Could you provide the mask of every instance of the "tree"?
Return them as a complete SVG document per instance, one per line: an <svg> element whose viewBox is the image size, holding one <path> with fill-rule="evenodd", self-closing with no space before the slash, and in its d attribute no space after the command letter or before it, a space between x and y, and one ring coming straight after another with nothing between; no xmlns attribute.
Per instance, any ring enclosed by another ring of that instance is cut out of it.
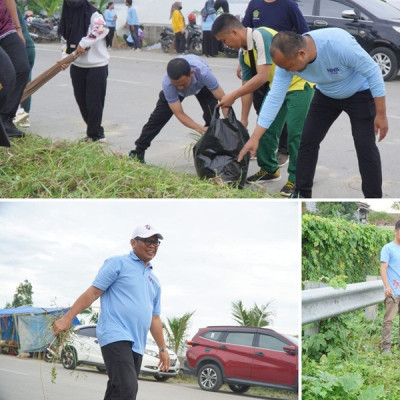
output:
<svg viewBox="0 0 400 400"><path fill-rule="evenodd" d="M344 219L352 222L355 218L355 213L357 210L357 202L319 202L316 204L317 214L322 217L333 218L339 218Z"/></svg>
<svg viewBox="0 0 400 400"><path fill-rule="evenodd" d="M174 317L171 319L167 318L168 326L163 323L163 328L166 334L167 343L169 348L173 349L176 354L179 354L184 348L187 336L187 330L189 327L189 321L195 312L196 311L186 313L181 317Z"/></svg>
<svg viewBox="0 0 400 400"><path fill-rule="evenodd" d="M18 307L26 305L31 305L33 304L32 297L33 294L32 285L28 280L26 280L18 286L14 295L13 301L11 304L7 302L5 308L11 308Z"/></svg>
<svg viewBox="0 0 400 400"><path fill-rule="evenodd" d="M264 327L270 325L271 321L271 317L273 316L273 311L267 311L270 303L265 304L260 307L255 303L253 307L248 309L245 309L241 300L236 302L232 302L232 312L233 320L242 326Z"/></svg>
<svg viewBox="0 0 400 400"><path fill-rule="evenodd" d="M395 222L396 218L391 214L388 213L384 211L371 211L368 215L368 221L369 223L374 225L380 222L391 224L391 223Z"/></svg>

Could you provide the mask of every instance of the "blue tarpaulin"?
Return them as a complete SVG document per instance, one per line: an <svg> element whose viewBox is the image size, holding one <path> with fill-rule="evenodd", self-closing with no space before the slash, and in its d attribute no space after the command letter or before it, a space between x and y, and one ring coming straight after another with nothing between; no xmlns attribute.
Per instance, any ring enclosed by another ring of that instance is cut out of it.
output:
<svg viewBox="0 0 400 400"><path fill-rule="evenodd" d="M47 346L54 338L52 327L54 321L54 317L58 314L62 315L67 312L70 308L44 308L28 306L5 309L0 309L0 340L11 340L17 342L22 352L35 352L44 351ZM75 318L73 322L74 325L80 325L79 319Z"/></svg>

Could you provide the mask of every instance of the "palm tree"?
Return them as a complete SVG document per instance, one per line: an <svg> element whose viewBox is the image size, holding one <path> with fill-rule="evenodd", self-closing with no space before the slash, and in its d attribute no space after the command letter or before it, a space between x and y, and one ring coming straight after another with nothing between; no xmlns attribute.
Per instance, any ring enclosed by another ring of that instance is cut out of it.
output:
<svg viewBox="0 0 400 400"><path fill-rule="evenodd" d="M192 316L196 311L186 313L181 317L176 317L170 318L172 319L167 318L168 326L163 323L163 328L165 332L168 345L174 352L178 355L181 350L183 350L186 341L187 335L187 330L189 327L189 321Z"/></svg>
<svg viewBox="0 0 400 400"><path fill-rule="evenodd" d="M270 303L265 304L260 307L255 303L253 307L249 309L245 309L241 300L236 301L238 302L232 302L232 315L235 322L242 326L264 327L270 325L271 321L271 317L273 316L273 311L266 311L270 305Z"/></svg>

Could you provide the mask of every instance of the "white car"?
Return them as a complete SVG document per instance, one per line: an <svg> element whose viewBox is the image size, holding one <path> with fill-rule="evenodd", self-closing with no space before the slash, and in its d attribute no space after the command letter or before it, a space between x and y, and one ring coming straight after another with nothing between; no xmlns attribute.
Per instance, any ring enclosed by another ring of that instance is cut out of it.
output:
<svg viewBox="0 0 400 400"><path fill-rule="evenodd" d="M74 332L69 339L62 352L61 357L61 361L65 369L74 369L80 365L89 365L94 366L100 371L105 372L106 369L96 334L96 325L84 325L75 327ZM175 353L168 349L171 361L171 366L169 371L165 372L160 371L158 367L159 359L157 344L152 340L148 339L143 357L140 375L154 376L157 381L164 381L178 374L180 365L179 361Z"/></svg>

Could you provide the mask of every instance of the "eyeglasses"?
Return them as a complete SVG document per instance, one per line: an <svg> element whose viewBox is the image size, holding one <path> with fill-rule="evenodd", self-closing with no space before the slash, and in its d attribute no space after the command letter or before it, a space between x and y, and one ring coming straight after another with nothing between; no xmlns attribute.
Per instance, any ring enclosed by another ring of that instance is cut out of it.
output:
<svg viewBox="0 0 400 400"><path fill-rule="evenodd" d="M135 239L141 241L147 246L151 246L160 247L158 246L162 243L158 240L143 239L138 237Z"/></svg>

